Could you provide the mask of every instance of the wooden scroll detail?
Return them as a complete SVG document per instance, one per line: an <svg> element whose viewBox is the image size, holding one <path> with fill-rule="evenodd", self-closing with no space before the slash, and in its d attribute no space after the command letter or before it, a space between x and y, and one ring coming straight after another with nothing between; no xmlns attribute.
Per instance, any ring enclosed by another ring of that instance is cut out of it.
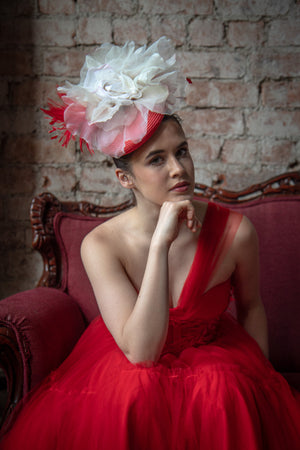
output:
<svg viewBox="0 0 300 450"><path fill-rule="evenodd" d="M215 188L209 187L203 184L196 183L195 192L196 197L203 198L214 201L219 201L223 203L234 204L239 204L256 199L260 199L267 196L284 195L300 195L300 171L297 172L292 172L277 176L274 177L262 183L255 184L243 190L237 191L232 191L220 188Z"/></svg>
<svg viewBox="0 0 300 450"><path fill-rule="evenodd" d="M49 193L44 193L34 198L31 204L30 215L33 237L32 244L33 248L39 251L43 259L43 274L37 286L58 287L59 283L59 278L58 249L53 228L53 221L56 214L61 211L62 205L55 196Z"/></svg>
<svg viewBox="0 0 300 450"><path fill-rule="evenodd" d="M59 212L77 213L81 215L95 217L110 217L133 206L133 200L129 200L115 206L106 207L93 204L85 201L77 202L65 202L59 201L52 193L43 193L33 199L31 204L30 215L33 236L32 241L33 248L39 251L43 259L43 273L38 283L38 286L58 288L60 286L61 270L61 261L59 248L54 233L53 223L55 215Z"/></svg>
<svg viewBox="0 0 300 450"><path fill-rule="evenodd" d="M61 202L55 196L50 193L43 193L33 199L31 206L31 221L33 233L33 248L39 251L42 256L44 265L43 274L37 286L54 287L58 288L60 284L61 266L59 249L55 237L53 227L53 221L56 214L61 211L95 217L110 217L128 209L133 206L134 202L132 199L115 206L106 207L93 204L86 201L76 202ZM237 192L219 188L215 188L209 187L203 184L196 183L195 190L195 196L199 198L230 204L239 204L248 201L274 195L295 195L300 194L300 172L292 172L277 176L272 178L265 182L253 185L246 189Z"/></svg>

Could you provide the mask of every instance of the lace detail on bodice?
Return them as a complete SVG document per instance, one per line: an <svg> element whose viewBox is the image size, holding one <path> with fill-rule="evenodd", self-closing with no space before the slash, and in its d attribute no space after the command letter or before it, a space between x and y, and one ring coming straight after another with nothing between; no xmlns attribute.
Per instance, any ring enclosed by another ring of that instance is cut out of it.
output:
<svg viewBox="0 0 300 450"><path fill-rule="evenodd" d="M220 322L220 316L211 320L207 321L192 320L184 321L176 317L170 317L170 319L167 337L164 347L162 351L162 355L168 353L179 354L186 348L191 347L195 347L212 342L216 338L218 331L218 326Z"/></svg>

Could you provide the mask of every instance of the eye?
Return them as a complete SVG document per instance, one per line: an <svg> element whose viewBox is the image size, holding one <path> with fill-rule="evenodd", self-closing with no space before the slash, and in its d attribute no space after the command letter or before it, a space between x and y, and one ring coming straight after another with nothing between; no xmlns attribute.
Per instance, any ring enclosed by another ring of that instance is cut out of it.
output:
<svg viewBox="0 0 300 450"><path fill-rule="evenodd" d="M176 153L176 156L180 158L185 157L189 154L189 150L188 147L180 147Z"/></svg>
<svg viewBox="0 0 300 450"><path fill-rule="evenodd" d="M150 165L155 165L153 166L159 165L163 163L163 159L162 156L155 156L154 158L150 160Z"/></svg>

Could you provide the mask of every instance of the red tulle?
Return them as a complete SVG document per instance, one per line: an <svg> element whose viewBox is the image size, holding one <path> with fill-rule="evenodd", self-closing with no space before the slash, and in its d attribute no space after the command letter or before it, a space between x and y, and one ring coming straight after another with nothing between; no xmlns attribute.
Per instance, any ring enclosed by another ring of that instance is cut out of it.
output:
<svg viewBox="0 0 300 450"><path fill-rule="evenodd" d="M231 283L230 279L206 291L213 272L223 259L233 240L242 216L210 203L202 226L194 259L176 307L170 309L168 335L159 361L150 367L131 364L117 345L100 316L94 320L85 332L69 357L28 399L14 426L1 446L1 450L208 450L300 450L300 399L281 375L275 371L256 343L235 320L225 312L229 302Z"/></svg>

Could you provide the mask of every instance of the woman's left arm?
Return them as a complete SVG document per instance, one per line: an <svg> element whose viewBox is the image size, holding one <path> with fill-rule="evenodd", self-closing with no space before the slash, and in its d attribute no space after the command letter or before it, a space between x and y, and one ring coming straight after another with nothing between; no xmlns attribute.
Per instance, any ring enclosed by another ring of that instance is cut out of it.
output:
<svg viewBox="0 0 300 450"><path fill-rule="evenodd" d="M234 290L237 303L237 318L239 322L244 328L257 342L267 359L269 354L268 343L268 336L267 321L265 311L260 295L259 288L259 249L257 233L254 227L246 217L243 217L234 242L234 248L236 263L234 274Z"/></svg>

